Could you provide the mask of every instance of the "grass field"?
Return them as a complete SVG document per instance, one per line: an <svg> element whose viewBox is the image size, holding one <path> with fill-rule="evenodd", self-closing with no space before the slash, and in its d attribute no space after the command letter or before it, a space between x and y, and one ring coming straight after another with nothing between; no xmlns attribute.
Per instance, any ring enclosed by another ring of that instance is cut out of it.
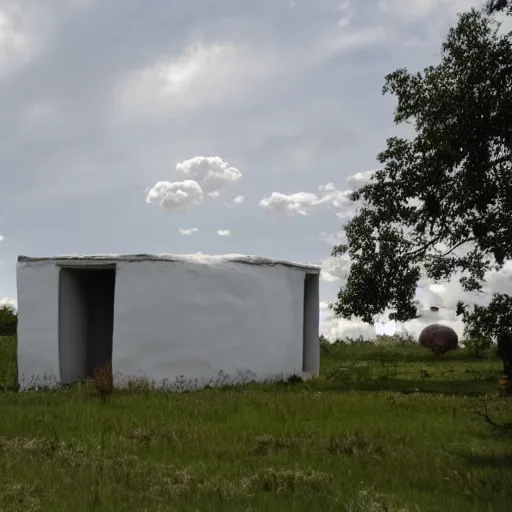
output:
<svg viewBox="0 0 512 512"><path fill-rule="evenodd" d="M499 397L498 384L502 366L493 349L477 361L463 349L438 358L418 346L378 345L335 345L322 348L321 376L306 382L294 381L269 385L251 384L175 394L153 390L141 384L133 390L115 392L104 404L95 397L91 387L19 393L10 390L16 379L15 338L0 338L0 437L0 511L25 511L77 512L89 510L108 511L303 511L386 512L409 511L470 512L474 511L503 512L512 511L512 438L488 425L478 413L486 403L491 419L501 423L512 421L512 399Z"/></svg>

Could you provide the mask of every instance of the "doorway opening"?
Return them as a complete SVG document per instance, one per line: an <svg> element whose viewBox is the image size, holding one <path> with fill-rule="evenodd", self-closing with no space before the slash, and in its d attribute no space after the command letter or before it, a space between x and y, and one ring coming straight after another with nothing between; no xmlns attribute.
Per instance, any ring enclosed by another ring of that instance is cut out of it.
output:
<svg viewBox="0 0 512 512"><path fill-rule="evenodd" d="M114 304L116 269L115 265L97 267L64 267L60 268L59 287L59 317L58 332L60 379L62 383L71 383L94 377L100 371L108 373L107 378L112 381L112 359L114 316Z"/></svg>
<svg viewBox="0 0 512 512"><path fill-rule="evenodd" d="M306 274L304 282L303 338L303 366L302 371L316 377L319 373L320 363L319 314L319 274Z"/></svg>

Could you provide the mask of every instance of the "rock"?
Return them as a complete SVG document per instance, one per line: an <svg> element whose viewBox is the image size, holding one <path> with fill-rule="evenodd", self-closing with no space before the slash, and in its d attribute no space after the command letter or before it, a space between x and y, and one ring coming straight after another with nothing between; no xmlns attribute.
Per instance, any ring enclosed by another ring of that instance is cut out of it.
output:
<svg viewBox="0 0 512 512"><path fill-rule="evenodd" d="M429 349L437 355L441 355L447 352L458 348L458 337L455 331L450 327L438 324L431 324L422 330L419 337L419 344Z"/></svg>

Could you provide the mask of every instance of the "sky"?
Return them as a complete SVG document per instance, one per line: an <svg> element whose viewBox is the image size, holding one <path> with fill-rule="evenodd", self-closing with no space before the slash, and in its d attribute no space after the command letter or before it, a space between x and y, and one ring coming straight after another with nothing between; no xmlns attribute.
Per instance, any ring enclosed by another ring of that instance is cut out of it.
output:
<svg viewBox="0 0 512 512"><path fill-rule="evenodd" d="M455 315L455 303L460 299L483 304L491 291L512 292L512 264L488 276L487 295L475 297L463 293L456 279L447 283L420 282L417 297L421 318L404 324L369 325L333 317L326 307L343 284L351 262L329 255L343 233L342 226L354 213L356 206L347 199L350 190L365 183L378 165L376 158L390 136L414 135L393 124L394 97L381 95L385 75L401 67L416 71L439 61L441 45L459 13L481 3L477 0L259 0L255 2L235 0L0 0L0 301L16 303L16 260L18 255L41 256L96 253L165 253L246 254L321 264L321 331L329 338L366 336L404 329L416 336L426 324L436 321L452 326L462 336L462 324Z"/></svg>

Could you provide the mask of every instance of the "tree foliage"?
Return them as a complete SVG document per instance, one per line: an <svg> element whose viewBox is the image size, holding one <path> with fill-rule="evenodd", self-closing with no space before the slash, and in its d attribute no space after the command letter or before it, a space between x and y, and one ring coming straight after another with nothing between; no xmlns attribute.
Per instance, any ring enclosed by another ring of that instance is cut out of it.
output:
<svg viewBox="0 0 512 512"><path fill-rule="evenodd" d="M418 316L414 296L420 278L445 280L460 272L460 283L465 291L481 291L486 271L502 268L506 260L512 259L512 33L504 34L494 17L485 10L473 10L459 16L456 26L451 28L443 45L439 64L415 73L400 69L386 76L382 93L395 95L398 101L394 118L395 124L408 123L416 129L412 140L396 137L387 139L387 148L377 156L382 168L375 173L369 183L352 193L351 200L362 202L362 207L345 228L347 243L334 247L333 255L349 254L352 263L349 275L333 307L335 313L346 318L357 316L370 324L389 307L392 311L389 318L404 322ZM463 315L469 332L483 336L492 333L502 345L512 340L512 298L496 294L484 317L481 309L469 312L461 306L457 313ZM498 310L503 313L497 323Z"/></svg>
<svg viewBox="0 0 512 512"><path fill-rule="evenodd" d="M11 336L16 334L17 328L17 315L14 309L8 305L0 305L0 336Z"/></svg>
<svg viewBox="0 0 512 512"><path fill-rule="evenodd" d="M506 12L508 8L508 13L512 13L512 0L489 0L486 4L486 11L488 14L492 14L496 12Z"/></svg>

